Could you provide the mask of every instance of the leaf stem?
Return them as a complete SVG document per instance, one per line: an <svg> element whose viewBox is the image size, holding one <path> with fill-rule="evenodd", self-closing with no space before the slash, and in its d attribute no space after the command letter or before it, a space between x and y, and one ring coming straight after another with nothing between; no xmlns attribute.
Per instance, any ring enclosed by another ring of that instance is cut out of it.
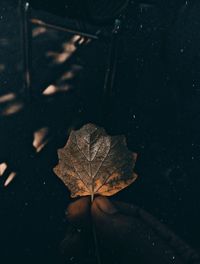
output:
<svg viewBox="0 0 200 264"><path fill-rule="evenodd" d="M94 242L95 250L95 255L97 260L97 264L101 264L101 260L100 256L99 247L97 236L95 225L96 224L92 223L92 229ZM91 205L94 199L94 195L91 195Z"/></svg>

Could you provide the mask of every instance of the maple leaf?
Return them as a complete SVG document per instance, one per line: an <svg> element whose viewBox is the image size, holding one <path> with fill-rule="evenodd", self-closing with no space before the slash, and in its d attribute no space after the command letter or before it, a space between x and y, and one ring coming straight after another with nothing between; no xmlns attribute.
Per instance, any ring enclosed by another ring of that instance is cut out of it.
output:
<svg viewBox="0 0 200 264"><path fill-rule="evenodd" d="M92 124L88 124L83 126L80 130L72 131L65 147L58 150L59 164L53 169L57 176L61 179L71 192L71 197L84 196L92 195L92 201L95 194L106 196L110 196L113 195L129 185L136 180L137 176L133 171L136 160L136 155L129 151L127 147L125 136L111 136L107 135L104 129Z"/></svg>

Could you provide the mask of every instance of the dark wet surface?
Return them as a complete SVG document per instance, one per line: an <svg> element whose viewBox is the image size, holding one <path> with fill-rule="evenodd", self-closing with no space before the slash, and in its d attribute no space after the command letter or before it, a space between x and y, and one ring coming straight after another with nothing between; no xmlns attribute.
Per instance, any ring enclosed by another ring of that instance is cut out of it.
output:
<svg viewBox="0 0 200 264"><path fill-rule="evenodd" d="M110 39L88 42L72 35L38 27L33 28L33 43L32 56L33 76L31 102L25 101L22 79L22 43L20 37L20 17L17 7L17 1L1 1L0 6L0 137L0 163L8 164L8 169L0 179L0 224L2 248L5 256L22 252L28 256L53 254L54 250L62 239L66 226L64 212L70 200L68 191L53 173L52 169L57 163L57 149L65 144L70 128L78 127L87 122L95 122L103 126L112 134L126 134L129 148L139 154L136 170L140 177L136 183L117 195L113 199L133 203L147 210L170 228L178 235L198 250L200 248L199 239L200 234L198 225L200 218L199 190L200 156L199 124L200 114L200 80L199 69L200 53L199 49L200 39L200 21L199 17L200 5L197 1L187 1L176 6L158 3L154 4L148 3L138 5L130 4L119 39L120 45L115 89L115 93L109 104L109 112L102 116L102 94L109 49ZM95 33L98 28L57 17L36 9L32 14L35 17L60 24L69 24L87 32ZM44 141L48 140L48 144L38 153L32 145L34 133L43 128L48 130ZM14 171L18 175L6 189L3 185L9 173ZM42 93L51 85L51 92ZM103 29L109 35L110 27Z"/></svg>

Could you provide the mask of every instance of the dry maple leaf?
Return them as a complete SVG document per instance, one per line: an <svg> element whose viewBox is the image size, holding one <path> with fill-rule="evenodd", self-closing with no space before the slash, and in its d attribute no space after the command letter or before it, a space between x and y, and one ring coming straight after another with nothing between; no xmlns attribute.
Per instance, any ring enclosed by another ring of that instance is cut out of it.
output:
<svg viewBox="0 0 200 264"><path fill-rule="evenodd" d="M126 140L124 136L108 136L103 128L100 128L92 124L87 124L77 131L72 131L65 147L58 150L59 164L54 169L54 171L57 175L71 191L71 196L74 197L91 195L92 201L95 194L106 196L111 196L129 185L136 180L137 176L133 171L136 159L136 155L129 151L126 144Z"/></svg>

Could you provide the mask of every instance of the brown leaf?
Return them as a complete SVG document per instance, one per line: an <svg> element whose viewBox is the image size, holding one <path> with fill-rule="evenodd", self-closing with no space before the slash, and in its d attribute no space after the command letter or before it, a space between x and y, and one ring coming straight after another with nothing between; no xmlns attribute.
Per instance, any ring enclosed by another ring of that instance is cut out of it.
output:
<svg viewBox="0 0 200 264"><path fill-rule="evenodd" d="M92 199L97 194L105 196L111 196L129 185L136 180L137 176L133 171L136 159L136 155L129 151L126 144L126 140L124 136L108 136L103 128L100 128L92 124L87 124L77 131L72 131L65 147L58 150L59 164L54 169L54 171L57 175L71 191L71 196L74 197L91 195Z"/></svg>

